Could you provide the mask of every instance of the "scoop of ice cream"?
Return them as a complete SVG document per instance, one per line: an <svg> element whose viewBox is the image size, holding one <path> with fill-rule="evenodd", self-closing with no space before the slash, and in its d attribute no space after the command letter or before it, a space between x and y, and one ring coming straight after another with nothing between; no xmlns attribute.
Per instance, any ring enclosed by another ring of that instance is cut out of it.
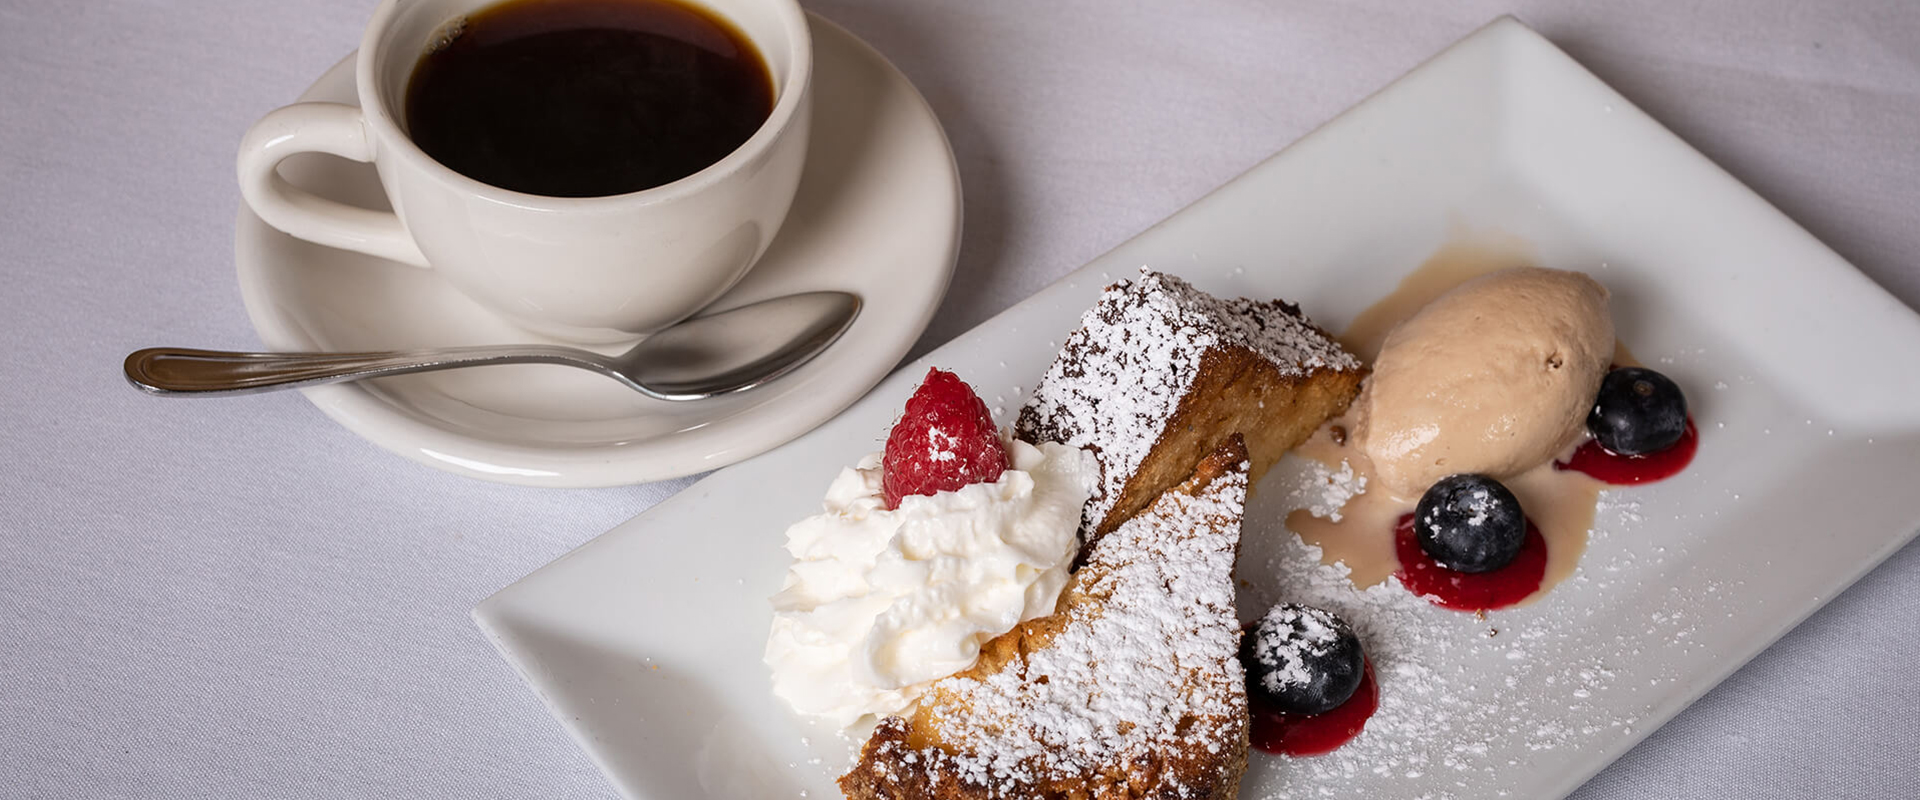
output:
<svg viewBox="0 0 1920 800"><path fill-rule="evenodd" d="M1385 489L1400 499L1417 499L1434 481L1453 473L1481 473L1502 479L1543 463L1581 438L1585 419L1614 351L1614 330L1607 306L1608 290L1582 273L1523 266L1473 278L1436 299L1389 332L1362 397L1355 433Z"/></svg>

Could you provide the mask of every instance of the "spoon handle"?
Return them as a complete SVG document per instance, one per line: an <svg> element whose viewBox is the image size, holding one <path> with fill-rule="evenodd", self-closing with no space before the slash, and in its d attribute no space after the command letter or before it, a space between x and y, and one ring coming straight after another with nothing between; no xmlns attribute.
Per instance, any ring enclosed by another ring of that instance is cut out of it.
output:
<svg viewBox="0 0 1920 800"><path fill-rule="evenodd" d="M486 364L531 363L567 364L610 374L609 365L594 354L562 347L531 345L505 345L390 352L331 353L267 353L216 351L182 348L146 348L130 354L123 365L127 379L137 387L154 394L242 394L311 385Z"/></svg>

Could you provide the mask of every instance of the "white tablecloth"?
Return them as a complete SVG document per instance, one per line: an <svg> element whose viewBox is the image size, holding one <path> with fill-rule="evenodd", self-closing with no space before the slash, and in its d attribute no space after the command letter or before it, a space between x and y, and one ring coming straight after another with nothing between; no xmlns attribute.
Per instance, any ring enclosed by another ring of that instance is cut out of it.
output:
<svg viewBox="0 0 1920 800"><path fill-rule="evenodd" d="M160 401L123 385L119 359L144 344L255 347L231 269L236 141L253 118L290 99L355 45L373 0L92 0L85 2L0 1L0 279L0 607L0 797L610 797L611 789L467 621L475 601L685 486L687 480L599 491L542 491L490 485L429 470L353 437L292 393L229 400ZM875 44L916 82L946 125L964 174L966 231L958 278L916 355L971 327L1220 184L1501 12L1514 11L1913 306L1920 300L1920 5L1910 0L1643 0L1615 3L1214 0L1190 3L819 0L809 6ZM1920 547L1908 547L1580 790L1577 798L1913 797L1920 776Z"/></svg>

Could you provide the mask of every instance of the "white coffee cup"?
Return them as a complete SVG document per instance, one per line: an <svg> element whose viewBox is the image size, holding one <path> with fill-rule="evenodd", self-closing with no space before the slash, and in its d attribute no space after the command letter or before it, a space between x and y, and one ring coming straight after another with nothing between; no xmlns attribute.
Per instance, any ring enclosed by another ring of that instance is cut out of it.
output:
<svg viewBox="0 0 1920 800"><path fill-rule="evenodd" d="M621 195L583 198L537 196L503 189L471 179L440 164L411 142L403 126L406 88L420 57L460 19L498 0L382 0L364 35L354 68L359 107L334 103L298 103L272 111L247 131L237 165L244 200L263 221L295 237L432 270L479 304L537 333L583 343L625 342L672 324L715 300L747 273L777 233L788 211L804 164L809 129L812 47L806 16L794 0L695 0L730 22L760 50L774 83L774 106L764 124L734 152L691 176L658 187ZM310 194L287 183L275 170L281 160L301 152L320 152L374 164L393 213L354 207Z"/></svg>

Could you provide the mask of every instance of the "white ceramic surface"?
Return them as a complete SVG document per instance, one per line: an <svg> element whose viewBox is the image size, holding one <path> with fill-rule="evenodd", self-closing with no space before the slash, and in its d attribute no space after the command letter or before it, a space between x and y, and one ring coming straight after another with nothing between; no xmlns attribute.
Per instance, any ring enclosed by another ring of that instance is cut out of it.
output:
<svg viewBox="0 0 1920 800"><path fill-rule="evenodd" d="M490 597L473 611L477 624L623 793L638 798L833 797L850 743L792 716L770 693L760 657L774 593L788 561L780 546L785 525L813 511L834 472L875 446L928 363L959 371L1006 421L1102 285L1145 265L1182 274L1214 293L1288 297L1337 330L1446 242L1491 234L1525 241L1541 265L1588 270L1614 290L1616 324L1637 355L1688 386L1703 437L1699 458L1680 477L1617 494L1633 504L1609 503L1578 575L1537 604L1495 614L1502 636L1462 643L1470 659L1433 668L1478 679L1455 703L1503 710L1495 716L1462 715L1444 732L1396 743L1406 758L1307 786L1309 770L1257 755L1242 796L1555 797L1569 792L1911 538L1920 524L1920 499L1908 484L1920 468L1920 318L1774 209L1517 21L1500 19L1224 187L994 319L895 374L845 414L775 452L720 472ZM1257 503L1244 535L1253 552L1288 541L1275 508ZM1470 616L1431 607L1420 618L1437 636L1488 637ZM1243 606L1270 600L1272 577L1255 552L1242 556ZM1437 702L1382 681L1383 703ZM1564 680L1593 668L1605 678ZM1280 469L1262 488L1288 480Z"/></svg>
<svg viewBox="0 0 1920 800"><path fill-rule="evenodd" d="M959 240L960 202L957 171L940 125L904 76L858 39L816 16L816 132L793 212L758 267L712 307L717 310L794 292L833 289L859 294L866 304L852 328L830 349L791 375L758 390L694 403L656 402L585 371L541 365L491 367L405 376L302 390L326 414L364 437L416 461L472 477L534 486L579 487L640 483L715 469L771 448L827 420L863 394L898 362L928 323L950 280ZM267 348L278 350L367 350L530 341L530 335L476 305L432 271L403 269L374 258L304 242L272 229L244 208L239 215L236 251L241 289L249 315ZM340 200L378 205L382 198L370 167L305 155L289 161L282 169L295 184ZM323 76L302 99L352 101L351 57Z"/></svg>
<svg viewBox="0 0 1920 800"><path fill-rule="evenodd" d="M683 179L650 189L607 197L543 197L487 185L447 168L416 146L404 130L403 100L417 62L450 27L493 0L384 0L375 11L362 39L354 70L355 102L302 102L272 111L253 126L242 141L238 163L241 192L254 212L274 227L306 240L432 269L481 306L542 334L588 343L631 342L706 307L738 282L776 237L805 167L812 100L813 46L806 16L794 0L704 0L758 46L775 86L775 104L759 129L728 156ZM277 164L299 153L323 153L374 164L391 210L374 211L308 194L276 176Z"/></svg>

